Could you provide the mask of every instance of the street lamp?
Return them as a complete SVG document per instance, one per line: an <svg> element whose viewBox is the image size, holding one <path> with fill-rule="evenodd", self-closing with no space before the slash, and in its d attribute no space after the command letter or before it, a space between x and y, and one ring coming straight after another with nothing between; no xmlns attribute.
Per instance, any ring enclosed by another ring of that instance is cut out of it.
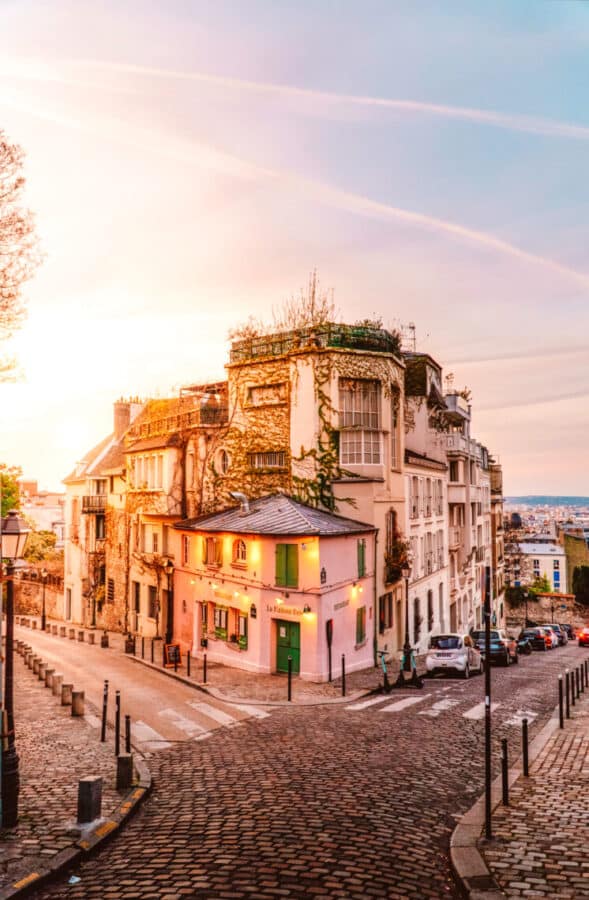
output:
<svg viewBox="0 0 589 900"><path fill-rule="evenodd" d="M19 517L16 510L11 510L1 521L1 557L6 560L6 638L5 661L5 712L2 723L3 741L2 748L2 826L8 828L15 827L18 821L19 761L15 746L13 699L13 654L14 632L14 562L22 557L27 537L31 530L23 519Z"/></svg>
<svg viewBox="0 0 589 900"><path fill-rule="evenodd" d="M165 642L168 644L172 643L174 627L173 604L173 580L174 564L169 558L164 565L164 570L167 577L167 601Z"/></svg>
<svg viewBox="0 0 589 900"><path fill-rule="evenodd" d="M41 626L41 630L46 631L46 585L48 574L47 570L44 568L42 568L40 573L42 581L42 603Z"/></svg>
<svg viewBox="0 0 589 900"><path fill-rule="evenodd" d="M525 604L525 623L524 627L527 628L528 626L528 589L524 587L522 590L522 592Z"/></svg>
<svg viewBox="0 0 589 900"><path fill-rule="evenodd" d="M405 633L402 659L396 686L401 686L405 684L404 671L412 672L412 649L409 636L409 581L411 573L411 562L407 557L401 567L401 574L405 583ZM416 672L414 669L412 681L417 681Z"/></svg>

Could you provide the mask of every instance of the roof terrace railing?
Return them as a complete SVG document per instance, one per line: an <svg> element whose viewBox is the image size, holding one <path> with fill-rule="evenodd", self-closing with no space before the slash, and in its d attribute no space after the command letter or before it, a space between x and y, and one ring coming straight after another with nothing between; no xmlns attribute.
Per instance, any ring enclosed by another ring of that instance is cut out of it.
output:
<svg viewBox="0 0 589 900"><path fill-rule="evenodd" d="M301 350L309 350L321 348L344 348L394 354L400 354L400 340L397 334L378 327L360 325L356 326L329 323L319 326L309 327L237 341L231 345L230 358L231 363L236 363L256 359L283 355Z"/></svg>

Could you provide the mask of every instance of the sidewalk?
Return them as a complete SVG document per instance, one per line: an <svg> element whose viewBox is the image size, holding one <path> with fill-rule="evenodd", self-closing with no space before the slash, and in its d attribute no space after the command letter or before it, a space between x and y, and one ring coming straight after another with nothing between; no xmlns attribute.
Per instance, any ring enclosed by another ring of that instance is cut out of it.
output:
<svg viewBox="0 0 589 900"><path fill-rule="evenodd" d="M149 775L144 763L135 758L136 768L140 769L140 783L130 790L116 791L116 762L112 732L107 733L107 742L101 743L94 710L87 704L85 717L72 717L71 707L61 706L60 700L26 665L16 650L14 654L16 747L20 760L19 821L14 829L0 830L0 900L17 895L36 885L63 867L72 865L90 849L118 827L149 789ZM79 779L88 776L101 776L103 780L102 803L103 818L83 827L77 825L77 796Z"/></svg>
<svg viewBox="0 0 589 900"><path fill-rule="evenodd" d="M565 719L564 730L559 728L558 711L530 746L530 775L526 779L517 766L510 771L509 807L501 805L501 778L493 784L493 839L487 842L482 839L484 816L484 797L462 818L452 837L452 863L467 896L474 900L495 900L499 898L589 898L589 858L586 853L589 842L589 691L587 688L571 709L571 719Z"/></svg>

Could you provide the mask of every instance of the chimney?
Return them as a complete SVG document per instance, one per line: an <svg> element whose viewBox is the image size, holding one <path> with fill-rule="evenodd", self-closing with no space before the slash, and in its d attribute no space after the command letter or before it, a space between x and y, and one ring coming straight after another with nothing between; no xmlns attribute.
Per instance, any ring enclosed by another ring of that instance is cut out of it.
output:
<svg viewBox="0 0 589 900"><path fill-rule="evenodd" d="M114 436L117 441L121 439L123 435L129 427L131 423L131 402L120 399L114 403Z"/></svg>

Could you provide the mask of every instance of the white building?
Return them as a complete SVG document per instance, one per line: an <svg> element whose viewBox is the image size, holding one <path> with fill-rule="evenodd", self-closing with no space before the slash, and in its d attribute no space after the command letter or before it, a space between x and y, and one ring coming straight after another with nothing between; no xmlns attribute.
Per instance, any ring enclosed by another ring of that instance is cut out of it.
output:
<svg viewBox="0 0 589 900"><path fill-rule="evenodd" d="M567 591L567 577L566 554L563 546L545 541L537 542L526 542L519 543L519 554L527 560L525 571L529 573L531 581L539 577L545 577L550 585L551 591L558 593ZM514 586L519 586L520 582L514 579Z"/></svg>

